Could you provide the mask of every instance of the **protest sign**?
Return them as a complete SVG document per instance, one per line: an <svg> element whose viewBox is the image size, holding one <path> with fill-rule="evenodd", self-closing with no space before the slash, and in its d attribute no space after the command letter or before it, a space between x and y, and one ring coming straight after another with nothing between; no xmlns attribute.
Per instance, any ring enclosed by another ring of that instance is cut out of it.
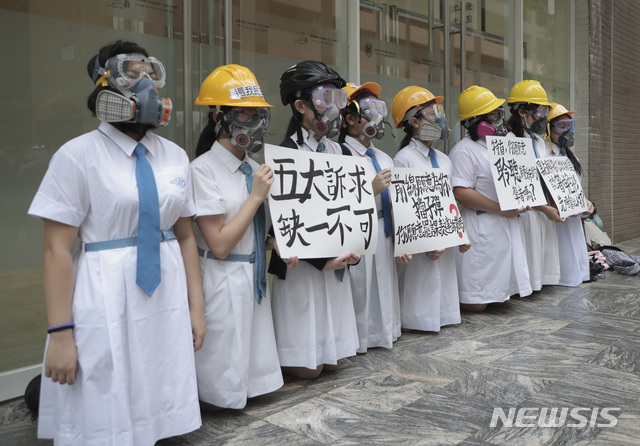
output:
<svg viewBox="0 0 640 446"><path fill-rule="evenodd" d="M567 217L582 213L588 209L588 205L577 174L573 165L569 159L565 156L555 156L537 159L536 163L538 170L544 181L551 196L555 202L561 218Z"/></svg>
<svg viewBox="0 0 640 446"><path fill-rule="evenodd" d="M371 185L365 178L365 160L354 157L297 150L266 144L264 162L274 170L274 181L269 194L269 203L272 222L281 257L318 258L335 257L346 252L354 252L360 254L374 254L377 244L378 216Z"/></svg>
<svg viewBox="0 0 640 446"><path fill-rule="evenodd" d="M395 246L394 255L421 253L468 243L468 239L453 194L449 178L443 169L437 168L430 169L406 168L391 168L392 180L389 188L394 218L394 234Z"/></svg>
<svg viewBox="0 0 640 446"><path fill-rule="evenodd" d="M486 140L492 174L498 197L501 211L516 209L523 206L535 206L547 204L536 165L536 157L530 137L518 138L513 136L503 137L488 136Z"/></svg>

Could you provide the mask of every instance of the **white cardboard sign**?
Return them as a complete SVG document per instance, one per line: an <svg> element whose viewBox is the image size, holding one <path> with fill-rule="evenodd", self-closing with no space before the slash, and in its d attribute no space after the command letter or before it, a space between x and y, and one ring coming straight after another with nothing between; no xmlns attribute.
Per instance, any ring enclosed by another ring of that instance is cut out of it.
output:
<svg viewBox="0 0 640 446"><path fill-rule="evenodd" d="M531 139L512 136L503 137L490 136L486 137L489 159L493 178L499 200L500 207L502 211L516 209L522 206L535 206L548 204L547 203L536 165L536 159Z"/></svg>
<svg viewBox="0 0 640 446"><path fill-rule="evenodd" d="M453 193L449 177L443 169L437 168L391 168L392 178L389 190L392 204L394 220L394 242L395 246L394 255L421 253L468 243L468 238Z"/></svg>
<svg viewBox="0 0 640 446"><path fill-rule="evenodd" d="M365 160L349 156L303 151L265 144L265 163L274 170L274 181L269 194L269 205L272 222L281 257L318 258L336 257L346 252L354 252L360 254L372 254L376 251L378 224L377 210L371 184L365 177Z"/></svg>
<svg viewBox="0 0 640 446"><path fill-rule="evenodd" d="M537 167L558 209L561 218L567 217L582 213L588 209L587 203L579 178L571 161L565 156L555 156L542 158L536 160Z"/></svg>

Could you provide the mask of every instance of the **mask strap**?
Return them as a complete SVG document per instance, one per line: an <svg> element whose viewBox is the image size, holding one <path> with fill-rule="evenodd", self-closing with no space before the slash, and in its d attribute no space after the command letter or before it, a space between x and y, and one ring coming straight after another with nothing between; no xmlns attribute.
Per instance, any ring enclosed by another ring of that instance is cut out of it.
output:
<svg viewBox="0 0 640 446"><path fill-rule="evenodd" d="M102 67L100 65L98 56L95 57L94 69L92 77L96 87L100 85L104 87L108 86L107 78L109 77L110 73L109 71Z"/></svg>

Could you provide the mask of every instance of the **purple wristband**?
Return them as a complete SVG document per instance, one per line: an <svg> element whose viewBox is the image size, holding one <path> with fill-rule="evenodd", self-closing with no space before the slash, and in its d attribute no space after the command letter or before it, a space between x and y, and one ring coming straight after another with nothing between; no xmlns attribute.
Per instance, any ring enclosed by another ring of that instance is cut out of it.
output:
<svg viewBox="0 0 640 446"><path fill-rule="evenodd" d="M47 329L47 333L51 333L67 329L72 329L76 326L74 322L68 322L70 323L66 323L49 327Z"/></svg>

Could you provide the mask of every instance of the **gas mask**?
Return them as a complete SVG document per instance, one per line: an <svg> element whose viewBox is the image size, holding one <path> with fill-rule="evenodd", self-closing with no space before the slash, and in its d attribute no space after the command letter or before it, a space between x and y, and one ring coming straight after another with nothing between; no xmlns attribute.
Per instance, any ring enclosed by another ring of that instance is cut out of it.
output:
<svg viewBox="0 0 640 446"><path fill-rule="evenodd" d="M421 123L418 135L418 139L425 142L440 140L446 141L449 137L450 133L444 111L441 106L437 104L433 104L433 105L426 107L418 112L416 117L420 117L424 118L424 122Z"/></svg>
<svg viewBox="0 0 640 446"><path fill-rule="evenodd" d="M325 136L329 138L336 136L339 132L340 127L342 123L342 117L339 111L347 105L347 93L343 90L338 88L333 85L321 85L314 88L311 92L311 103L314 114L313 125L315 133L320 136Z"/></svg>
<svg viewBox="0 0 640 446"><path fill-rule="evenodd" d="M361 134L357 136L359 139L368 140L375 138L379 140L383 138L385 132L383 119L387 114L387 108L385 102L377 99L373 96L369 96L359 101L352 102L355 104L360 116L368 121L363 125Z"/></svg>
<svg viewBox="0 0 640 446"><path fill-rule="evenodd" d="M322 112L314 109L314 117L313 121L314 131L317 135L329 138L336 136L339 132L340 127L342 123L342 117L340 113L340 110L335 104Z"/></svg>
<svg viewBox="0 0 640 446"><path fill-rule="evenodd" d="M529 128L532 132L542 136L547 126L550 107L541 105L533 112L527 111L527 114L533 118L534 122L529 126L525 119L525 128Z"/></svg>
<svg viewBox="0 0 640 446"><path fill-rule="evenodd" d="M558 134L558 145L561 147L565 147L570 148L574 145L575 141L575 119L561 119L557 120L551 124L551 128L554 133Z"/></svg>
<svg viewBox="0 0 640 446"><path fill-rule="evenodd" d="M223 114L223 118L218 123L216 130L217 132L224 122L232 125L231 133L221 137L225 137L230 139L232 144L239 149L254 153L260 151L264 144L264 140L269 123L270 115L268 108L256 107L248 107L244 108L235 108Z"/></svg>
<svg viewBox="0 0 640 446"><path fill-rule="evenodd" d="M573 130L568 130L563 133L563 134L559 136L558 140L559 146L563 147L570 148L574 145L575 141L575 135Z"/></svg>
<svg viewBox="0 0 640 446"><path fill-rule="evenodd" d="M170 98L159 97L155 89L164 86L166 75L162 63L156 59L138 54L122 54L111 58L107 61L104 68L100 67L97 58L94 73L97 85L110 86L119 91L103 90L98 93L96 100L96 115L101 121L110 122L126 122L165 126L169 123L172 106Z"/></svg>
<svg viewBox="0 0 640 446"><path fill-rule="evenodd" d="M499 107L486 115L485 119L478 124L476 132L479 138L485 138L488 136L504 136L508 133L506 127L504 124L504 108Z"/></svg>

